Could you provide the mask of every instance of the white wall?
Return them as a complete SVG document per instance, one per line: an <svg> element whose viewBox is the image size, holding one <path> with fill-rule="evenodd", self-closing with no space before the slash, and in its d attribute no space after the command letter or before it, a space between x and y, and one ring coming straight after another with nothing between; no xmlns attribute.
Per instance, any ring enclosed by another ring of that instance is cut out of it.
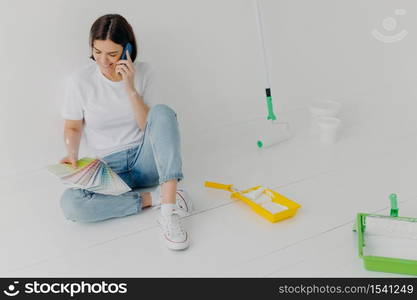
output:
<svg viewBox="0 0 417 300"><path fill-rule="evenodd" d="M269 40L269 48L274 79L273 84L286 100L285 105L303 104L316 97L354 97L360 95L379 95L394 92L406 97L416 91L414 81L416 77L417 49L415 30L417 23L415 1L352 0L350 1L318 0L309 1L303 0L283 1L263 0L263 5ZM404 28L410 33L401 42L389 44L378 41L369 33L376 28L382 33L390 34L382 28L381 22L387 17L394 17L398 22L398 30L394 30L392 35ZM393 11L398 8L406 9L405 16L396 16Z"/></svg>
<svg viewBox="0 0 417 300"><path fill-rule="evenodd" d="M92 22L101 15L109 13L120 13L133 25L142 52L138 58L151 63L158 71L167 103L178 112L184 144L192 144L192 135L208 129L219 130L223 124L245 120L264 114L264 76L260 56L253 0L134 0L103 1L1 0L0 5L0 52L2 71L0 75L0 134L1 138L0 163L2 169L19 173L35 169L54 162L63 156L62 127L59 111L65 77L73 70L89 61L88 33ZM416 1L362 0L262 0L272 84L275 103L283 112L307 106L311 100L324 97L341 98L346 104L366 101L377 107L385 107L380 113L388 118L387 122L405 122L406 126L413 126L416 94L416 12ZM388 16L396 17L399 29L408 29L408 35L398 43L387 44L376 40L370 33L373 28L381 29L381 21ZM395 16L393 11L401 7L407 11L404 16Z"/></svg>

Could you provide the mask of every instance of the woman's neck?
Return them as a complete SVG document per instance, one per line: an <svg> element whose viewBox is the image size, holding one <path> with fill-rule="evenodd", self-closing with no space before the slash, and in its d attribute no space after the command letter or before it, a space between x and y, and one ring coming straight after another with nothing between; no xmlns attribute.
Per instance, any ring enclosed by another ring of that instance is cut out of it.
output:
<svg viewBox="0 0 417 300"><path fill-rule="evenodd" d="M105 77L112 81L118 82L119 81L123 80L123 77L117 73L115 73L111 75L105 74L103 74Z"/></svg>

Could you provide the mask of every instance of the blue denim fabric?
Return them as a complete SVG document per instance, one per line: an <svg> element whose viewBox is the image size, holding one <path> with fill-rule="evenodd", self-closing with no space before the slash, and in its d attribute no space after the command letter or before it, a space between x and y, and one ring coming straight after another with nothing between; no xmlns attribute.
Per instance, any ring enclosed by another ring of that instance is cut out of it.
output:
<svg viewBox="0 0 417 300"><path fill-rule="evenodd" d="M138 146L111 154L102 158L114 172L116 172L133 190L118 196L100 194L77 188L68 188L61 197L61 207L66 218L74 221L87 222L94 222L138 213L142 206L142 200L138 189L149 187L174 179L183 180L180 141L180 137L176 113L166 105L156 105L149 111L142 141Z"/></svg>

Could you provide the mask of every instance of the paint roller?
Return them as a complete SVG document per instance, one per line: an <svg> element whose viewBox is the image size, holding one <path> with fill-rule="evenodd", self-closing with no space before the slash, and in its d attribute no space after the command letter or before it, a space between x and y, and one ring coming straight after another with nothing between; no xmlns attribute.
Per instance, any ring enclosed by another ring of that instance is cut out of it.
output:
<svg viewBox="0 0 417 300"><path fill-rule="evenodd" d="M264 148L272 146L284 141L288 139L292 136L289 124L288 122L282 122L278 121L274 111L272 100L272 95L270 81L269 71L268 66L263 28L262 15L259 0L255 0L256 12L258 27L259 38L261 47L261 53L263 60L266 82L266 87L265 91L266 93L267 115L267 119L261 128L261 132L258 137L257 144L258 148Z"/></svg>
<svg viewBox="0 0 417 300"><path fill-rule="evenodd" d="M358 247L359 257L363 258L364 264L366 270L388 272L402 274L417 275L417 219L408 217L398 217L397 197L395 193L390 195L391 207L390 216L364 213L358 213L356 219L354 229L358 234Z"/></svg>
<svg viewBox="0 0 417 300"><path fill-rule="evenodd" d="M380 236L393 237L409 239L417 240L417 219L413 218L398 218L398 210L397 198L396 194L391 194L389 198L390 198L391 204L390 216L372 215L368 215L366 219L366 235Z"/></svg>

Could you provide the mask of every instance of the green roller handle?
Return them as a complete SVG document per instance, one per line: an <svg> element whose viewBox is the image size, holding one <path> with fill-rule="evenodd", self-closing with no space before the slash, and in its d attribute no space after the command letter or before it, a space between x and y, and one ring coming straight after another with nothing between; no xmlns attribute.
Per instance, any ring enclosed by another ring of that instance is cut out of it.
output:
<svg viewBox="0 0 417 300"><path fill-rule="evenodd" d="M390 216L393 217L398 217L398 212L399 210L397 204L397 195L395 194L391 194L389 197L391 203L391 207Z"/></svg>
<svg viewBox="0 0 417 300"><path fill-rule="evenodd" d="M269 120L273 121L277 119L276 115L274 114L272 100L271 91L270 87L265 89L266 93L267 111L268 111L267 120ZM257 141L257 146L258 148L262 148L264 146L264 142L260 140Z"/></svg>
<svg viewBox="0 0 417 300"><path fill-rule="evenodd" d="M274 114L272 102L271 90L272 89L268 88L266 90L266 97L267 107L268 113L267 120L275 120L277 119L275 114Z"/></svg>

